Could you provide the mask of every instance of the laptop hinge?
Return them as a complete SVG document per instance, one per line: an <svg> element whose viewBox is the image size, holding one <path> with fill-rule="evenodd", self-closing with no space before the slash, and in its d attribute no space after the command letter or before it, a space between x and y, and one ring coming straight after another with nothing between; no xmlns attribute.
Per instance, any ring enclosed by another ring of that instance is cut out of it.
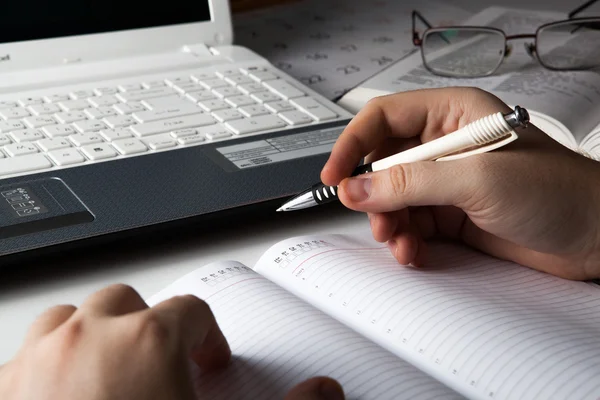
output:
<svg viewBox="0 0 600 400"><path fill-rule="evenodd" d="M195 55L199 57L204 57L211 56L214 54L210 51L209 47L202 43L197 43L199 44L194 44L184 45L182 49L183 51L184 52L189 53Z"/></svg>

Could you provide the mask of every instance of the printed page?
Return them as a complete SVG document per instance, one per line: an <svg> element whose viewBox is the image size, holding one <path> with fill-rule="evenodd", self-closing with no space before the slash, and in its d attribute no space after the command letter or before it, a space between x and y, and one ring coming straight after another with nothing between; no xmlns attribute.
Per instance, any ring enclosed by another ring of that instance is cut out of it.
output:
<svg viewBox="0 0 600 400"><path fill-rule="evenodd" d="M359 236L326 235L296 238L284 241L270 248L257 264L257 271L302 298L466 396L475 399L581 399L598 400L600 393L600 288L592 284L564 280L517 265L490 257L461 246L447 243L431 243L428 253L430 257L428 268L418 269L399 265L385 246L374 241L369 232Z"/></svg>
<svg viewBox="0 0 600 400"><path fill-rule="evenodd" d="M239 263L228 262L210 264L183 277L151 298L148 304L153 305L174 295L193 294L205 300L210 306L233 351L233 363L221 373L197 376L196 388L200 399L282 399L290 388L308 378L325 375L337 379L343 386L348 399L455 399L463 397L369 340Z"/></svg>
<svg viewBox="0 0 600 400"><path fill-rule="evenodd" d="M544 120L536 115L532 116L532 123L538 125L556 140L572 148L573 136L575 143L580 143L600 121L600 70L588 71L550 71L539 65L537 61L527 54L523 45L533 40L515 40L507 42L512 51L504 60L499 70L493 76L473 79L440 77L429 72L423 65L420 51L407 57L361 85L364 88L388 93L420 89L453 86L475 86L493 93L512 106L519 105L536 112L548 115L562 124ZM481 12L467 21L465 25L489 26L504 30L507 35L535 32L536 28L544 23L564 19L565 15L558 13L508 9L493 7ZM473 58L472 46L456 49L450 54L439 54L437 61L443 61L445 57L456 58L458 53L466 62ZM349 94L347 100L341 99L340 106L347 102L355 106L357 98L369 92L359 91L355 95ZM369 99L365 97L363 104Z"/></svg>
<svg viewBox="0 0 600 400"><path fill-rule="evenodd" d="M349 90L415 50L412 44L411 21L411 12L414 8L428 10L428 17L433 24L456 24L473 15L446 2L429 0L379 0L374 2L359 0L303 0L234 15L234 28L237 44L245 46L265 57L276 66L333 101Z"/></svg>

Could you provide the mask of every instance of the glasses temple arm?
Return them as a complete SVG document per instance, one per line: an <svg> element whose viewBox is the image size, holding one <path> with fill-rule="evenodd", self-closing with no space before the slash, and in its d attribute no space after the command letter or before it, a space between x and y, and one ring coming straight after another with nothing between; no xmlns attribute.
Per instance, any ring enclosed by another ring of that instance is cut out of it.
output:
<svg viewBox="0 0 600 400"><path fill-rule="evenodd" d="M598 1L599 0L589 0L583 4L570 12L568 15L568 17L569 19L574 17L577 14L583 11L588 8L592 5Z"/></svg>
<svg viewBox="0 0 600 400"><path fill-rule="evenodd" d="M429 23L419 11L413 10L412 13L412 26L413 38L413 42L416 46L421 44L421 40L418 35L418 33L416 29L416 20L417 18L429 29L433 28L432 24ZM446 43L450 44L450 42L445 38L443 34L439 33L437 33Z"/></svg>

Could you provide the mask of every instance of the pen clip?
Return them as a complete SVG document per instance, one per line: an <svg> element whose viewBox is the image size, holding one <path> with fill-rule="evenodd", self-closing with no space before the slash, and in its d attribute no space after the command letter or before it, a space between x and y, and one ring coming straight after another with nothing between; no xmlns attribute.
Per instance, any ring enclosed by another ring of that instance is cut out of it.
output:
<svg viewBox="0 0 600 400"><path fill-rule="evenodd" d="M518 138L517 133L513 130L505 137L496 141L480 146L468 151L452 154L438 158L434 161L446 161L459 159L467 157L476 154L480 154L494 150L504 146Z"/></svg>

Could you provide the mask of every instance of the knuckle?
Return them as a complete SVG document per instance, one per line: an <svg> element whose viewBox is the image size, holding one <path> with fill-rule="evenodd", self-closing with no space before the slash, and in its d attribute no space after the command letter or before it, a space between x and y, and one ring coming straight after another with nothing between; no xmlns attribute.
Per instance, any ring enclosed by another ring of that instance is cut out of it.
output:
<svg viewBox="0 0 600 400"><path fill-rule="evenodd" d="M166 326L158 315L152 312L148 312L142 314L132 325L131 338L134 343L143 343L148 345L152 348L164 345L169 339L170 333L168 327Z"/></svg>
<svg viewBox="0 0 600 400"><path fill-rule="evenodd" d="M78 343L82 341L84 335L85 321L81 318L75 318L70 320L63 325L60 330L59 340L61 344L60 346L63 350L75 347Z"/></svg>
<svg viewBox="0 0 600 400"><path fill-rule="evenodd" d="M391 192L396 196L402 196L407 194L410 189L411 185L410 186L411 176L410 167L406 165L396 165L390 168L389 179L389 183Z"/></svg>
<svg viewBox="0 0 600 400"><path fill-rule="evenodd" d="M112 284L107 287L107 291L117 294L137 294L137 293L134 288L126 284L120 283L114 283L116 284Z"/></svg>

